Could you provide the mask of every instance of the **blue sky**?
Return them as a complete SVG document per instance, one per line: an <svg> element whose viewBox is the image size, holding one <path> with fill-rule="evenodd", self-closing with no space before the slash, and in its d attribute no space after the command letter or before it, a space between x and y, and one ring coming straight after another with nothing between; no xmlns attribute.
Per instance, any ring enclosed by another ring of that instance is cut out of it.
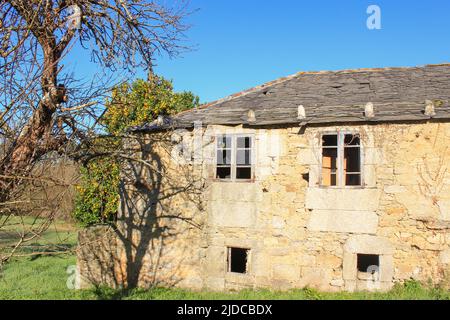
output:
<svg viewBox="0 0 450 320"><path fill-rule="evenodd" d="M323 0L307 1L282 0L276 1L258 0L191 0L191 6L201 9L188 19L193 26L187 35L196 49L175 60L161 59L155 71L173 80L177 90L190 90L198 94L203 102L213 100L274 79L301 71L324 70L335 70L351 68L392 66L412 66L433 63L450 62L450 0L413 1L399 0L374 1L356 0ZM377 4L381 10L381 30L370 30L366 28L367 6Z"/></svg>
<svg viewBox="0 0 450 320"><path fill-rule="evenodd" d="M193 26L186 34L190 44L194 49L175 59L162 57L157 60L156 73L173 80L176 91L189 90L200 96L201 102L208 102L280 77L302 71L333 70L368 67L411 66L435 63L450 62L450 0L407 1L403 0L348 0L344 1L332 0L298 1L290 0L269 1L262 0L191 0L191 7L200 9L187 20ZM381 30L370 30L366 27L367 7L373 3L381 8Z"/></svg>

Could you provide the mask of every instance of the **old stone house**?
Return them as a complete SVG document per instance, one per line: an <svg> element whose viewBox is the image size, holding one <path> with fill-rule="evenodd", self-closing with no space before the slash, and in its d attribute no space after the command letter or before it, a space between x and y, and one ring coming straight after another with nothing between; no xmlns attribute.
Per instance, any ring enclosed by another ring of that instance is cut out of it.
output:
<svg viewBox="0 0 450 320"><path fill-rule="evenodd" d="M132 129L126 143L129 153L121 187L121 210L117 229L98 227L81 232L78 265L84 281L119 286L174 286L192 289L225 290L248 288L284 289L310 287L328 291L347 290L387 290L397 282L412 279L446 284L450 277L450 64L421 67L349 70L333 72L304 72L263 85L181 114Z"/></svg>

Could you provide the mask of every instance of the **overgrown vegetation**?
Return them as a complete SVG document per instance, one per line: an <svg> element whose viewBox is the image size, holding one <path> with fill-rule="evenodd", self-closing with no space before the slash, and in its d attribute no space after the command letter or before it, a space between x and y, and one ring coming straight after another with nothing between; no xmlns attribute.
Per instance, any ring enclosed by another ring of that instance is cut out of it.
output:
<svg viewBox="0 0 450 320"><path fill-rule="evenodd" d="M174 91L172 83L162 77L150 75L149 80L145 81L141 79L137 80L131 84L124 84L113 89L111 98L106 103L107 109L102 121L106 128L108 133L120 135L129 127L140 125L154 120L160 115L170 115L199 106L199 98L191 92L186 91L178 93Z"/></svg>
<svg viewBox="0 0 450 320"><path fill-rule="evenodd" d="M102 122L108 134L113 135L106 140L100 138L94 141L96 151L102 155L93 159L86 163L81 172L82 176L81 183L78 188L74 217L82 226L87 226L102 223L112 223L115 219L119 202L119 195L118 190L120 167L120 159L110 155L121 148L120 136L124 134L127 128L153 121L160 115L170 115L196 107L199 103L199 98L190 92L174 92L172 83L164 78L152 75L148 81L138 80L130 84L124 84L114 89L111 97L106 104L106 112Z"/></svg>
<svg viewBox="0 0 450 320"><path fill-rule="evenodd" d="M115 219L119 202L118 186L119 182L119 166L116 161L110 158L100 158L88 163L80 169L81 173L81 182L77 189L76 206L73 213L73 217L83 226L87 226L102 223L112 223Z"/></svg>

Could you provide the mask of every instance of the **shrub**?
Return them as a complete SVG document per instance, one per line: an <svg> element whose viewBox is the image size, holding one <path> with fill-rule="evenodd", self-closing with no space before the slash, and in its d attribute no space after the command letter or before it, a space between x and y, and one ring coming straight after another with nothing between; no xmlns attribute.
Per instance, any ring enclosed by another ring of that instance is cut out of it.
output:
<svg viewBox="0 0 450 320"><path fill-rule="evenodd" d="M81 183L78 187L78 192L75 203L74 217L81 225L86 226L102 223L111 223L115 220L119 202L119 196L118 189L120 174L119 166L112 158L100 158L90 162L81 169Z"/></svg>
<svg viewBox="0 0 450 320"><path fill-rule="evenodd" d="M111 136L108 140L100 139L94 140L96 151L108 154L112 151L117 151L121 145L120 135L129 127L152 121L162 114L168 115L196 107L199 103L199 98L190 92L177 93L173 91L172 83L162 77L152 76L149 81L137 80L131 84L124 84L114 89L110 98L106 102L106 111L102 123ZM120 163L116 158L105 156L91 161L83 167L81 171L82 179L78 189L73 216L82 226L88 226L100 223L113 223L116 217L119 201L119 192L118 188L120 168Z"/></svg>

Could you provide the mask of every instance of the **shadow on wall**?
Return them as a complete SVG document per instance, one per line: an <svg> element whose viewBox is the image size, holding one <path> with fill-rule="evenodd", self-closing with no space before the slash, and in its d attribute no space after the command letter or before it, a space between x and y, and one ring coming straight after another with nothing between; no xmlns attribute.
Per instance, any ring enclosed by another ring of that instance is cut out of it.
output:
<svg viewBox="0 0 450 320"><path fill-rule="evenodd" d="M200 241L200 234L203 222L198 212L202 212L202 200L201 195L204 184L200 174L196 179L192 167L175 165L170 159L170 144L163 138L156 140L142 137L126 144L131 151L124 164L120 188L121 202L116 226L97 226L81 231L79 235L78 266L82 280L80 284L81 288L91 285L106 285L116 288L148 288L157 286L172 287L186 280L186 275L201 266L196 240Z"/></svg>

